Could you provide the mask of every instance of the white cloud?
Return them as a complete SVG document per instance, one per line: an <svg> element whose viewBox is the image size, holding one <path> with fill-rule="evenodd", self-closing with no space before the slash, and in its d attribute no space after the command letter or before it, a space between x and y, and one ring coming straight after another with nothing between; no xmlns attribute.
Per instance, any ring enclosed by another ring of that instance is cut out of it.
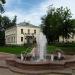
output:
<svg viewBox="0 0 75 75"><path fill-rule="evenodd" d="M3 14L9 16L11 18L13 18L16 14L17 16L17 23L23 22L24 20L27 21L31 21L29 22L35 25L39 25L41 22L41 17L46 14L47 8L48 6L53 4L53 6L58 7L63 6L64 7L68 6L66 7L70 8L73 15L73 18L75 18L75 8L74 10L75 5L75 1L73 0L47 0L43 2L39 5L34 8L33 8L29 11L24 11L26 10L23 11L17 8L13 10L15 11L7 11ZM16 0L8 0L7 1L6 5L10 7L10 6L13 2L14 1ZM17 0L18 1L18 5L19 4L21 0Z"/></svg>
<svg viewBox="0 0 75 75"><path fill-rule="evenodd" d="M75 0L57 0L59 1L55 0L51 0L53 1L52 4L53 2L53 6L58 7L62 7L60 6L67 7L71 10L72 14L72 17L75 18Z"/></svg>
<svg viewBox="0 0 75 75"><path fill-rule="evenodd" d="M34 8L31 8L33 9L28 12L24 13L24 11L19 11L21 10L16 9L13 11L7 11L3 14L5 15L11 18L13 18L16 14L17 16L17 23L23 22L24 20L27 21L31 21L29 22L35 25L39 25L41 22L41 18L44 14L45 15L47 8L48 7L50 3L49 2L51 1L48 0L42 3L38 6ZM13 0L9 1L11 0L6 0L8 1L7 4L11 3Z"/></svg>

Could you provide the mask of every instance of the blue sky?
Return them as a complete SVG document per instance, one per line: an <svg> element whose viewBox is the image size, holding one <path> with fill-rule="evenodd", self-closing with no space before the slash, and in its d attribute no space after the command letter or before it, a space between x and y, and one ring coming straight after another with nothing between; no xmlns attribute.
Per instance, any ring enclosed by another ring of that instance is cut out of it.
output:
<svg viewBox="0 0 75 75"><path fill-rule="evenodd" d="M75 1L73 0L6 0L6 4L4 5L5 7L5 13L2 15L5 15L11 18L12 19L16 14L17 18L17 23L24 22L24 21L29 22L35 25L37 25L41 24L41 17L46 14L46 13L48 6L53 4L54 7L60 7L61 6L66 7L66 6L71 9L71 11L74 19L75 17L75 7L74 9L75 5Z"/></svg>
<svg viewBox="0 0 75 75"><path fill-rule="evenodd" d="M44 2L42 1L47 1L45 0L9 0L11 1L7 0L7 2L9 2L5 7L7 11L11 11L12 10L13 12L14 9L18 9L22 11L24 11L24 10L28 12L30 10L40 5L40 3Z"/></svg>

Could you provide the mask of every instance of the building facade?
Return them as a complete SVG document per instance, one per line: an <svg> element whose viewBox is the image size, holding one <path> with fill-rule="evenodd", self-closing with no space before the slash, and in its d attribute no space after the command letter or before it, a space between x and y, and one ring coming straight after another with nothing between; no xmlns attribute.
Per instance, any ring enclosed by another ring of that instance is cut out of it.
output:
<svg viewBox="0 0 75 75"><path fill-rule="evenodd" d="M59 41L60 43L64 42L65 43L69 42L70 43L75 42L75 35L74 34L70 34L72 35L68 38L64 38L61 36L59 37Z"/></svg>
<svg viewBox="0 0 75 75"><path fill-rule="evenodd" d="M5 43L8 45L20 45L25 43L29 43L27 42L32 43L36 40L37 35L40 33L40 27L36 26L33 25L25 22L21 23L17 25L12 27L5 30Z"/></svg>

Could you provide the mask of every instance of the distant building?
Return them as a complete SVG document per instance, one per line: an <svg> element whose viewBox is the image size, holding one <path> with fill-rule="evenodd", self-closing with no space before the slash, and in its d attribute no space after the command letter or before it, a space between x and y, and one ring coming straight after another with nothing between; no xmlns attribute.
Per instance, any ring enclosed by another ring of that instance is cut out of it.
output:
<svg viewBox="0 0 75 75"><path fill-rule="evenodd" d="M63 43L71 42L69 43L75 42L75 34L71 34L69 38L64 38L61 36L59 37L59 41L60 43L65 42Z"/></svg>
<svg viewBox="0 0 75 75"><path fill-rule="evenodd" d="M35 41L37 36L40 32L40 27L36 26L35 27L34 25L24 22L22 23L21 23L17 25L12 27L5 30L5 42L7 45L11 45L9 44L14 45L20 45L25 43L29 43L27 42L32 43L34 42L34 39Z"/></svg>

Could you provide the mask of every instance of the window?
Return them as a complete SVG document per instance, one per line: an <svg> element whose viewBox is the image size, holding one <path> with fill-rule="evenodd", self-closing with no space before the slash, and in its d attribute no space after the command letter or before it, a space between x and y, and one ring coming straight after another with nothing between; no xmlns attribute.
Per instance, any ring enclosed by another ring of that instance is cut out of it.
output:
<svg viewBox="0 0 75 75"><path fill-rule="evenodd" d="M13 43L13 37L11 37L11 43Z"/></svg>
<svg viewBox="0 0 75 75"><path fill-rule="evenodd" d="M34 34L36 34L36 30L34 30Z"/></svg>
<svg viewBox="0 0 75 75"><path fill-rule="evenodd" d="M14 38L14 43L15 41L15 36Z"/></svg>
<svg viewBox="0 0 75 75"><path fill-rule="evenodd" d="M21 29L21 34L23 34L23 29Z"/></svg>
<svg viewBox="0 0 75 75"><path fill-rule="evenodd" d="M21 37L21 42L23 42L23 37Z"/></svg>
<svg viewBox="0 0 75 75"><path fill-rule="evenodd" d="M30 29L28 29L28 34L30 34Z"/></svg>

